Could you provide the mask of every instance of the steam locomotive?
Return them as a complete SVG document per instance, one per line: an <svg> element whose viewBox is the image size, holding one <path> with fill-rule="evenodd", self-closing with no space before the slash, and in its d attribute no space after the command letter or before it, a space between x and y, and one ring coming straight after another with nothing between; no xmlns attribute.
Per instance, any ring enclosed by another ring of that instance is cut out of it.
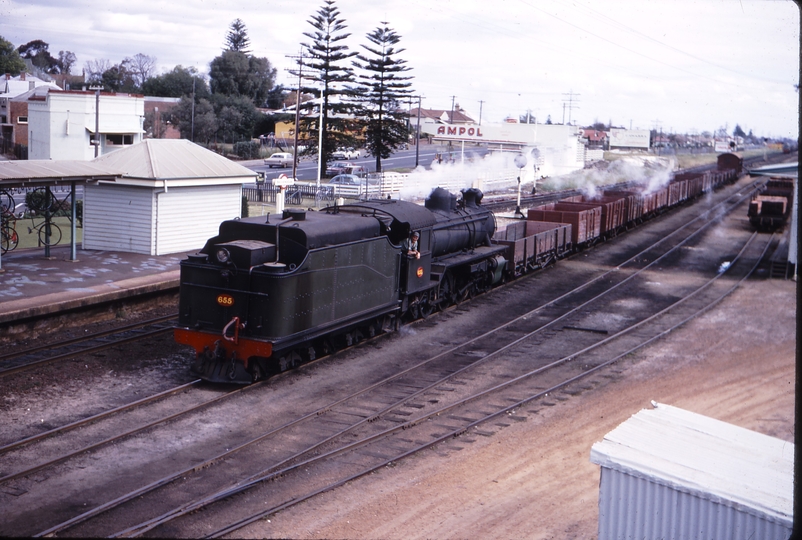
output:
<svg viewBox="0 0 802 540"><path fill-rule="evenodd" d="M461 198L439 187L426 200L424 206L400 200L375 200L331 207L319 212L288 209L280 219L259 217L225 221L200 252L181 262L179 324L174 334L177 342L192 346L197 354L190 371L208 381L247 384L384 331L398 329L402 318L420 318L474 293L483 292L502 280L508 247L491 242L496 228L495 214L481 206L482 192L476 189L463 190ZM416 230L419 234L419 258L407 256L400 246Z"/></svg>
<svg viewBox="0 0 802 540"><path fill-rule="evenodd" d="M606 189L597 198L575 197L528 210L528 219L509 224L495 239L497 220L490 210L481 206L482 192L477 189L462 190L460 197L436 187L422 206L401 200L373 200L330 207L321 211L286 210L279 219L259 217L225 221L200 252L181 262L178 326L175 331L176 342L192 346L196 354L190 371L208 381L247 384L382 332L398 329L402 319L416 319L485 291L504 280L513 279L603 239L610 238L655 215L736 179L741 171L740 156L728 154L720 158L717 170L677 175L660 189ZM401 245L414 231L419 233L419 257L409 257Z"/></svg>

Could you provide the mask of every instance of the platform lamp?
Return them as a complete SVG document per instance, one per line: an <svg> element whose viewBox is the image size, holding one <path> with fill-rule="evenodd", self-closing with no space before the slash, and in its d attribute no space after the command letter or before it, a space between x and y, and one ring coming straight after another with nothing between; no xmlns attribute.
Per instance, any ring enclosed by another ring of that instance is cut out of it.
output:
<svg viewBox="0 0 802 540"><path fill-rule="evenodd" d="M527 164L527 160L525 156L521 154L515 155L514 161L515 165L519 168L519 175L517 179L518 186L517 199L517 203L516 208L515 215L520 215L523 219L525 217L521 211L520 205L521 203L521 185L522 181L523 169Z"/></svg>
<svg viewBox="0 0 802 540"><path fill-rule="evenodd" d="M90 90L94 90L96 99L95 120L95 125L94 140L91 142L94 146L94 157L97 158L99 154L100 141L99 134L99 102L100 92L103 87L98 85L94 85L89 87Z"/></svg>

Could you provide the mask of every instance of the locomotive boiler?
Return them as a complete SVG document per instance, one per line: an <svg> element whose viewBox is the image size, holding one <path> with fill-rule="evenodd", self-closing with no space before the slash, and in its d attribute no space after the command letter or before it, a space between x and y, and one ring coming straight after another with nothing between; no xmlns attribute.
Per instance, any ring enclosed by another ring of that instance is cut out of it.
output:
<svg viewBox="0 0 802 540"><path fill-rule="evenodd" d="M191 372L209 381L249 383L381 332L397 329L402 318L419 318L499 282L506 266L505 247L491 242L496 228L493 213L481 207L482 193L477 189L463 190L461 199L438 187L422 206L407 201L377 200L331 207L321 211L288 210L279 218L269 216L222 222L217 236L209 240L201 251L181 262L179 324L175 331L175 341L195 348ZM401 243L414 231L419 232L419 260L402 254Z"/></svg>

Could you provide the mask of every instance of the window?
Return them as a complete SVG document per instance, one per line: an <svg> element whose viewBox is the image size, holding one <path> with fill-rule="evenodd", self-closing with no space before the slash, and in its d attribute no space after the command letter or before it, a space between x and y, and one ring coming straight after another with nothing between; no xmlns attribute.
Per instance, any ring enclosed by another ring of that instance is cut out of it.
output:
<svg viewBox="0 0 802 540"><path fill-rule="evenodd" d="M133 145L133 135L129 134L106 134L106 140L107 144L114 145Z"/></svg>
<svg viewBox="0 0 802 540"><path fill-rule="evenodd" d="M17 123L20 124L27 124L28 122L28 117L26 116L18 116L17 119Z"/></svg>

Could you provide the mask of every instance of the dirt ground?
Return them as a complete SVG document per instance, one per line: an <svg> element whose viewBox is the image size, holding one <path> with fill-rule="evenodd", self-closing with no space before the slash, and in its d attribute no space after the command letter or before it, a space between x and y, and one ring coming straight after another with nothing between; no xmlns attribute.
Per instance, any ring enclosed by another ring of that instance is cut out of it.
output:
<svg viewBox="0 0 802 540"><path fill-rule="evenodd" d="M552 407L540 407L538 412L516 411L528 419L496 430L492 436L472 436L473 442L454 441L273 516L238 532L237 536L256 538L349 538L353 539L474 538L588 539L597 537L599 467L589 462L591 445L626 419L655 400L792 442L794 425L794 380L796 333L796 283L790 280L751 281L709 313L612 369L605 377L598 377L592 390L556 399Z"/></svg>

